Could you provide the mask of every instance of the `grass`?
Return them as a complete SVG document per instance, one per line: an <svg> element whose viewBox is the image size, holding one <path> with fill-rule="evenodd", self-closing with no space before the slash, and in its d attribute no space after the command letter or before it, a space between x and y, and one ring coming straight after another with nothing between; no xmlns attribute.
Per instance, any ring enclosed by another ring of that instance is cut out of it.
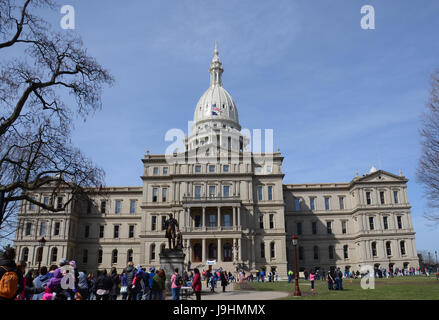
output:
<svg viewBox="0 0 439 320"><path fill-rule="evenodd" d="M287 291L292 293L284 299L293 300L382 300L439 300L439 281L435 277L414 276L410 277L398 277L386 279L375 279L375 289L364 290L360 287L361 279L353 280L351 284L349 280L343 279L343 291L328 290L326 281L319 280L315 281L315 291L311 292L310 281L299 280L299 285L302 295L301 297L293 297L294 286L294 282L290 283L284 281L268 283L256 282L247 284L243 291L253 287L253 290L266 291Z"/></svg>

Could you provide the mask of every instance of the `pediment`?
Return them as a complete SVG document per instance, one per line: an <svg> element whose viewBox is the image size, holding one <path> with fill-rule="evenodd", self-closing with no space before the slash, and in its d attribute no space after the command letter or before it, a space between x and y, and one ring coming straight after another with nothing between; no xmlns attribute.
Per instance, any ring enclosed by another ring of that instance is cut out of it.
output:
<svg viewBox="0 0 439 320"><path fill-rule="evenodd" d="M407 181L405 177L392 174L392 173L383 170L379 170L377 171L372 173L366 174L353 180L353 181L358 182L400 182Z"/></svg>

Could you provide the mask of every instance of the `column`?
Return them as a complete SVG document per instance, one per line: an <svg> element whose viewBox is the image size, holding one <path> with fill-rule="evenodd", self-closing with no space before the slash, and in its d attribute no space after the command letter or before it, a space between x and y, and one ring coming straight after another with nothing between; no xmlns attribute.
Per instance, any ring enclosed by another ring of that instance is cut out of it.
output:
<svg viewBox="0 0 439 320"><path fill-rule="evenodd" d="M187 219L187 226L188 230L191 230L192 227L191 222L191 209L189 206L188 210Z"/></svg>
<svg viewBox="0 0 439 320"><path fill-rule="evenodd" d="M206 217L205 219L206 213L206 207L202 207L202 229L205 230L206 230Z"/></svg>
<svg viewBox="0 0 439 320"><path fill-rule="evenodd" d="M218 207L217 210L217 226L219 230L221 226L221 207Z"/></svg>
<svg viewBox="0 0 439 320"><path fill-rule="evenodd" d="M221 238L218 238L217 251L217 258L218 262L222 261L222 242Z"/></svg>
<svg viewBox="0 0 439 320"><path fill-rule="evenodd" d="M255 265L255 249L256 251L255 244L255 240L253 235L251 239L252 240L251 245L252 246L251 251L251 258L252 260L250 266L253 266L254 269Z"/></svg>
<svg viewBox="0 0 439 320"><path fill-rule="evenodd" d="M238 257L239 261L242 261L242 243L241 238L238 238Z"/></svg>
<svg viewBox="0 0 439 320"><path fill-rule="evenodd" d="M206 260L206 239L202 239L202 263L204 264Z"/></svg>
<svg viewBox="0 0 439 320"><path fill-rule="evenodd" d="M241 211L239 206L237 209L237 218L238 228L240 231L241 227Z"/></svg>
<svg viewBox="0 0 439 320"><path fill-rule="evenodd" d="M235 216L236 212L236 207L231 208L233 209L232 217L233 221L232 227L233 225L233 230L236 230L236 220Z"/></svg>
<svg viewBox="0 0 439 320"><path fill-rule="evenodd" d="M237 257L236 248L236 238L233 238L233 261L234 263L237 262L236 257Z"/></svg>

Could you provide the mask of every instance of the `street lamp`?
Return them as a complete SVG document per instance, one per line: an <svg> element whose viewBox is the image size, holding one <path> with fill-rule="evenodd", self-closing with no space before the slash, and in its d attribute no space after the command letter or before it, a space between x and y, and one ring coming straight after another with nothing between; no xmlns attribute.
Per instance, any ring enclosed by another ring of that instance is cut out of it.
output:
<svg viewBox="0 0 439 320"><path fill-rule="evenodd" d="M38 264L39 262L38 267L38 269L37 274L41 273L40 272L41 263L42 259L43 248L46 242L46 241L43 236L39 241L39 247Z"/></svg>
<svg viewBox="0 0 439 320"><path fill-rule="evenodd" d="M294 296L301 296L301 293L299 288L298 277L297 257L297 249L298 239L297 235L294 234L292 237L292 243L294 250L294 258L295 276L295 287Z"/></svg>

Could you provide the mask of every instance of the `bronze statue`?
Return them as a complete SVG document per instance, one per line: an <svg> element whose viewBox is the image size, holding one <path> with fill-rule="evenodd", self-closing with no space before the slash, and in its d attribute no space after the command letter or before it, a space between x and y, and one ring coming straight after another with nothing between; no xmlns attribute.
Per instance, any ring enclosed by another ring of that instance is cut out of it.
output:
<svg viewBox="0 0 439 320"><path fill-rule="evenodd" d="M176 219L174 219L172 214L173 213L169 214L169 220L168 218L165 222L166 235L165 235L168 240L169 245L169 249L175 249L176 247L176 240L177 236L176 229L178 229L178 223ZM171 246L172 243L172 248Z"/></svg>

